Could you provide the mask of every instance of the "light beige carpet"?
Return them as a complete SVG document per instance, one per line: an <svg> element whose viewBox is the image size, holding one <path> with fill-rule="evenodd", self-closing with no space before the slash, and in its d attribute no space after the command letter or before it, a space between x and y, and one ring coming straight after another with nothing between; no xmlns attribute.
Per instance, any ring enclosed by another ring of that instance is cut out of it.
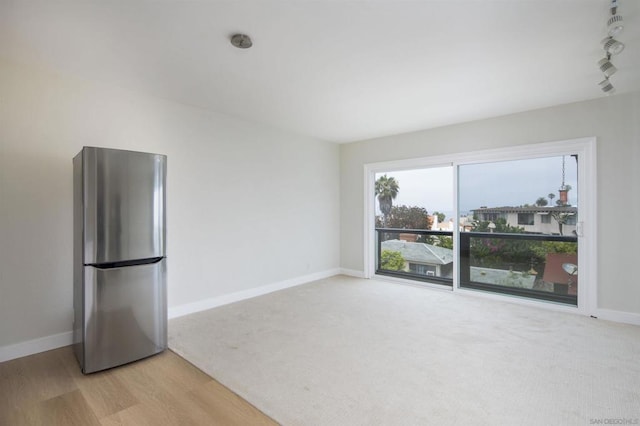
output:
<svg viewBox="0 0 640 426"><path fill-rule="evenodd" d="M169 321L169 347L284 425L574 425L605 424L610 419L640 420L640 327L621 324L467 296L376 281L338 276Z"/></svg>

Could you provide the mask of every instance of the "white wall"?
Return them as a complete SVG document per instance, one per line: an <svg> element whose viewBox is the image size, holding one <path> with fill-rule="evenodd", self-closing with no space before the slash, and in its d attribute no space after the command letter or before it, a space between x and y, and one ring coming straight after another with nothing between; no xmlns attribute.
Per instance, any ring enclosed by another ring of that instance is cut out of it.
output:
<svg viewBox="0 0 640 426"><path fill-rule="evenodd" d="M633 271L637 257L636 242L640 240L640 221L634 219L640 208L640 92L396 136L338 146L195 108L88 83L40 69L0 61L0 348L70 331L72 315L72 204L71 159L85 144L168 154L168 211L169 305L174 307L337 268L363 270L363 165L367 163L592 136L598 137L599 307L640 314L640 287Z"/></svg>
<svg viewBox="0 0 640 426"><path fill-rule="evenodd" d="M598 308L632 314L640 314L640 285L635 269L638 258L637 244L640 240L640 221L636 217L640 211L640 91L635 93L605 97L591 101L565 105L429 130L359 142L341 146L341 264L344 268L363 272L363 165L369 163L465 152L542 142L547 142L593 136L597 137L598 252Z"/></svg>
<svg viewBox="0 0 640 426"><path fill-rule="evenodd" d="M191 107L95 85L48 71L0 62L0 348L72 330L72 158L84 145L99 146L161 153L168 155L168 229L169 307L173 307L320 272L339 268L339 146L299 136Z"/></svg>

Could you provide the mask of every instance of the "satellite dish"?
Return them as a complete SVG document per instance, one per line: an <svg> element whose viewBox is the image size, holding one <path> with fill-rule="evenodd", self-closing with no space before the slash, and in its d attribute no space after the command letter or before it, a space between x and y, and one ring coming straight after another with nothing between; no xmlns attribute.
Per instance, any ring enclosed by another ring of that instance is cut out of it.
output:
<svg viewBox="0 0 640 426"><path fill-rule="evenodd" d="M577 265L570 263L563 263L562 265L562 269L568 274L572 276L573 276L577 275L578 269Z"/></svg>

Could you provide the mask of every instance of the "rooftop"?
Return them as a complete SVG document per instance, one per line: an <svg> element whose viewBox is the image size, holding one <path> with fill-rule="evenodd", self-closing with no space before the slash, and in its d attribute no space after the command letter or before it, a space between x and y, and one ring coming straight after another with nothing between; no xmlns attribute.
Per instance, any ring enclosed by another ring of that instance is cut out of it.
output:
<svg viewBox="0 0 640 426"><path fill-rule="evenodd" d="M382 249L400 252L406 261L433 264L445 265L453 262L453 250L424 243L401 241L403 240L389 240L382 242Z"/></svg>

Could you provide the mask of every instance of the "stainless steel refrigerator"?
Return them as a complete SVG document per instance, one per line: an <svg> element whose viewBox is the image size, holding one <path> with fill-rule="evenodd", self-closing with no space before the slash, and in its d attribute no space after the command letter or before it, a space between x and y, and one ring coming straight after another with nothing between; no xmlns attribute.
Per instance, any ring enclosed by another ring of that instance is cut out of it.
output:
<svg viewBox="0 0 640 426"><path fill-rule="evenodd" d="M84 374L91 373L135 361L163 351L167 346L166 247L165 189L166 185L166 156L155 154L91 147L86 147L73 159L74 193L74 351Z"/></svg>

